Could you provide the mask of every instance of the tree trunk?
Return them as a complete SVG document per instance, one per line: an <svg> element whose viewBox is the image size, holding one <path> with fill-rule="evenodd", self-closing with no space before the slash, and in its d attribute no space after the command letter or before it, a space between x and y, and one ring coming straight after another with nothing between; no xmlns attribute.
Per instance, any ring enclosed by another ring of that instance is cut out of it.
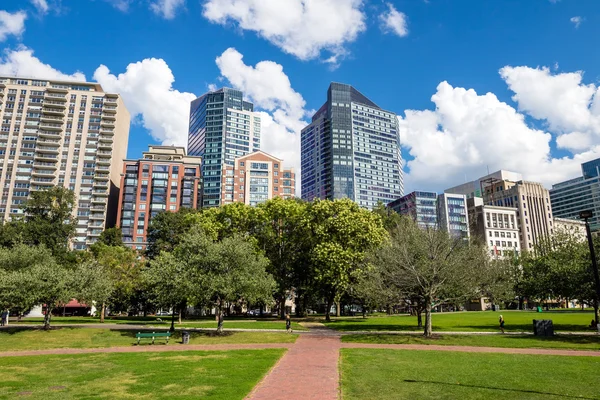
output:
<svg viewBox="0 0 600 400"><path fill-rule="evenodd" d="M599 324L600 322L600 321L599 303L597 299L594 299L593 303L594 311L594 316L596 324Z"/></svg>
<svg viewBox="0 0 600 400"><path fill-rule="evenodd" d="M171 333L175 331L174 322L175 324L175 307L172 307L172 318L171 322L170 331Z"/></svg>
<svg viewBox="0 0 600 400"><path fill-rule="evenodd" d="M280 295L281 300L280 301L280 319L284 320L285 318L286 312L286 308L285 304L286 302L286 298L285 293L284 293Z"/></svg>
<svg viewBox="0 0 600 400"><path fill-rule="evenodd" d="M416 311L417 317L418 328L423 328L422 313L422 311L419 307Z"/></svg>
<svg viewBox="0 0 600 400"><path fill-rule="evenodd" d="M100 322L103 323L104 323L105 315L105 306L106 308L105 302L102 302L101 309L100 318Z"/></svg>
<svg viewBox="0 0 600 400"><path fill-rule="evenodd" d="M432 335L432 309L431 302L429 301L428 300L425 306L425 319L424 336L427 337L431 337Z"/></svg>
<svg viewBox="0 0 600 400"><path fill-rule="evenodd" d="M51 308L48 303L45 316L44 317L44 330L48 330L50 329L51 317Z"/></svg>
<svg viewBox="0 0 600 400"><path fill-rule="evenodd" d="M223 311L221 305L219 304L217 308L217 320L218 324L217 329L217 334L219 334L219 335L223 333Z"/></svg>
<svg viewBox="0 0 600 400"><path fill-rule="evenodd" d="M341 315L341 305L339 299L336 303L336 317L340 317Z"/></svg>
<svg viewBox="0 0 600 400"><path fill-rule="evenodd" d="M260 316L263 317L264 311L264 306L262 303L260 306Z"/></svg>
<svg viewBox="0 0 600 400"><path fill-rule="evenodd" d="M327 297L326 310L326 321L329 322L331 321L330 311L331 307L332 299L328 298Z"/></svg>

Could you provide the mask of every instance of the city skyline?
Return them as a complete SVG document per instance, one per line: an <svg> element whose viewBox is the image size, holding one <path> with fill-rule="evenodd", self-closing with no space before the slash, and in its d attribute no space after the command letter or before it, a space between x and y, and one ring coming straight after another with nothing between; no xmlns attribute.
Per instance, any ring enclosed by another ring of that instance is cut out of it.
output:
<svg viewBox="0 0 600 400"><path fill-rule="evenodd" d="M234 14L226 7L232 0L178 1L96 1L62 5L52 1L19 0L5 6L0 23L0 45L4 50L0 63L2 74L98 81L107 91L121 93L128 109L132 111L132 139L127 158L138 158L148 144L186 145L189 103L202 93L224 86L244 91L260 113L264 131L261 149L284 160L300 174L300 131L322 103L322 91L332 82L345 82L361 89L365 96L375 98L379 106L400 115L402 153L405 160L406 190L436 190L470 181L490 170L506 169L520 171L526 180L541 181L546 187L578 176L580 164L598 157L598 88L594 78L600 74L594 55L582 56L599 30L597 6L593 1L571 2L560 1L516 2L508 5L480 4L468 7L443 0L389 4L370 1L351 0L334 3L324 0L317 10L290 7L301 0L290 0L289 18L270 26L264 23L272 4L252 2L245 15ZM328 12L338 30L330 32L311 28L316 15ZM201 35L216 38L200 46L191 40L184 47L179 39ZM64 24L78 30L78 35L65 35ZM481 57L474 59L467 51L476 49ZM84 57L70 50L78 45ZM310 26L298 34L297 26ZM201 47L201 58L193 53ZM515 19L526 23L506 23ZM272 29L282 29L278 37ZM94 37L99 28L103 35Z"/></svg>

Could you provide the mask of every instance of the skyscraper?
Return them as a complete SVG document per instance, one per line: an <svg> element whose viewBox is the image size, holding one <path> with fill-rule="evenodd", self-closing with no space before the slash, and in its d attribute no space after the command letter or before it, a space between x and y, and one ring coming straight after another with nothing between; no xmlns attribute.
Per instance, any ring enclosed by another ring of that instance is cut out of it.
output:
<svg viewBox="0 0 600 400"><path fill-rule="evenodd" d="M25 203L31 191L41 190L58 185L71 189L75 192L77 203L74 215L77 220L76 235L72 246L82 250L95 241L107 225L114 225L118 200L118 192L122 162L126 155L130 121L130 115L119 95L106 93L98 83L75 82L9 77L0 77L0 185L3 189L0 198L0 218L8 219L22 213L21 205Z"/></svg>
<svg viewBox="0 0 600 400"><path fill-rule="evenodd" d="M439 227L438 220L438 195L434 192L414 191L392 202L388 203L388 207L400 214L410 216L422 229L436 229Z"/></svg>
<svg viewBox="0 0 600 400"><path fill-rule="evenodd" d="M123 240L127 245L143 250L147 244L147 230L154 216L163 211L176 212L181 208L198 208L199 202L201 157L187 156L184 147L164 146L150 146L148 151L143 153L141 160L124 160L118 211L117 225L122 229Z"/></svg>
<svg viewBox="0 0 600 400"><path fill-rule="evenodd" d="M243 99L243 95L241 91L228 88L223 88L205 94L191 103L188 143L188 155L202 157L202 176L203 180L202 199L202 207L215 207L223 204L225 193L225 176L224 171L226 166L233 166L235 158L260 149L260 116L253 111L253 104Z"/></svg>
<svg viewBox="0 0 600 400"><path fill-rule="evenodd" d="M465 195L457 194L443 193L438 196L437 202L438 222L440 229L449 232L453 237L468 238L470 235L468 214L467 207L467 199Z"/></svg>
<svg viewBox="0 0 600 400"><path fill-rule="evenodd" d="M553 185L550 191L550 196L553 215L557 217L574 220L579 220L579 212L589 210L594 211L594 216L589 221L592 231L600 231L600 159L596 159L582 164L582 175L583 176L559 183Z"/></svg>
<svg viewBox="0 0 600 400"><path fill-rule="evenodd" d="M327 199L350 198L362 206L371 209L380 201L386 204L403 195L403 178L401 153L397 118L396 114L382 109L350 85L332 82L328 90L326 103L314 114L311 124L304 128L301 134L302 198L308 200L316 198Z"/></svg>

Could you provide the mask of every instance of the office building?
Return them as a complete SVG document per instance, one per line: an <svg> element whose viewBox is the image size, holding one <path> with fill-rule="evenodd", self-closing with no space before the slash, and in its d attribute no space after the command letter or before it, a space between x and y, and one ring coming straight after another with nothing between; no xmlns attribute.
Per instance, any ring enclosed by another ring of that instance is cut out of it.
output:
<svg viewBox="0 0 600 400"><path fill-rule="evenodd" d="M187 156L184 147L164 146L149 146L149 150L143 153L142 158L137 160L125 160L122 165L121 188L117 217L118 225L122 230L123 240L127 245L143 250L147 244L147 230L153 217L164 211L175 212L182 208L198 208L200 203L201 173L201 157Z"/></svg>
<svg viewBox="0 0 600 400"><path fill-rule="evenodd" d="M283 161L262 151L258 151L235 159L233 166L226 166L223 184L223 194L224 204L229 204L233 202L241 202L253 206L266 201L275 197L288 198L295 197L295 174L293 169L284 169Z"/></svg>
<svg viewBox="0 0 600 400"><path fill-rule="evenodd" d="M3 189L0 199L0 217L8 220L23 213L21 207L32 192L59 185L74 190L77 202L74 214L77 220L76 235L73 241L73 248L83 249L95 242L106 226L114 226L117 206L122 161L126 155L129 134L130 116L120 96L116 94L105 93L99 84L91 83L9 77L0 77L0 184Z"/></svg>
<svg viewBox="0 0 600 400"><path fill-rule="evenodd" d="M576 238L581 241L587 240L587 234L585 224L585 222L581 220L577 220L561 218L554 217L554 228L555 232L563 232L572 235Z"/></svg>
<svg viewBox="0 0 600 400"><path fill-rule="evenodd" d="M244 100L242 91L227 88L224 88L204 94L191 103L188 143L188 155L202 157L202 176L203 180L202 207L214 207L224 204L223 193L223 178L226 165L232 167L236 158L260 149L260 119L259 114L253 111L253 104Z"/></svg>
<svg viewBox="0 0 600 400"><path fill-rule="evenodd" d="M437 199L437 206L438 222L439 228L450 233L454 237L469 238L470 234L468 213L467 208L467 200L465 195L445 193L439 195Z"/></svg>
<svg viewBox="0 0 600 400"><path fill-rule="evenodd" d="M465 183L445 190L444 193L461 194L465 195L467 199L475 197L483 197L483 188L489 184L489 182L500 181L506 181L517 182L523 180L522 174L505 170L501 170L482 177L476 180Z"/></svg>
<svg viewBox="0 0 600 400"><path fill-rule="evenodd" d="M483 199L479 197L473 197L467 200L471 233L472 237L486 243L491 257L495 259L502 259L508 257L513 257L519 254L521 250L517 220L518 209L516 208L485 205Z"/></svg>
<svg viewBox="0 0 600 400"><path fill-rule="evenodd" d="M553 215L556 217L573 220L579 220L579 212L589 210L593 211L594 216L589 220L591 231L600 231L600 159L596 159L582 164L582 176L560 183L553 185L550 194Z"/></svg>
<svg viewBox="0 0 600 400"><path fill-rule="evenodd" d="M438 228L437 193L433 192L429 192L415 191L400 198L388 204L387 206L402 215L408 215L422 228Z"/></svg>
<svg viewBox="0 0 600 400"><path fill-rule="evenodd" d="M350 85L332 82L328 90L326 102L314 115L310 124L301 131L301 154L302 198L309 201L316 198L323 199L349 198L357 202L360 206L371 209L379 202L387 204L403 195L403 181L402 162L397 119L396 114L382 109Z"/></svg>

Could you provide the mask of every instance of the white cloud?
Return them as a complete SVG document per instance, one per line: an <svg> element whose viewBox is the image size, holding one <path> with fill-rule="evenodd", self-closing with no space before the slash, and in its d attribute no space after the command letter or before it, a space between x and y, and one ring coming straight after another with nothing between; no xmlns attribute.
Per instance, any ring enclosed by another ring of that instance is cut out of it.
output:
<svg viewBox="0 0 600 400"><path fill-rule="evenodd" d="M129 11L129 7L131 3L132 0L104 0L107 2L113 6L113 7L122 12L126 12Z"/></svg>
<svg viewBox="0 0 600 400"><path fill-rule="evenodd" d="M150 5L150 9L156 14L166 19L173 19L175 16L179 8L183 8L185 4L185 0L154 0Z"/></svg>
<svg viewBox="0 0 600 400"><path fill-rule="evenodd" d="M0 58L0 74L8 76L20 76L44 79L56 79L78 81L85 81L84 73L78 72L71 74L65 74L55 69L49 65L41 62L38 58L33 55L33 50L22 46L15 50L6 50L3 57Z"/></svg>
<svg viewBox="0 0 600 400"><path fill-rule="evenodd" d="M400 12L395 8L393 4L387 2L388 10L380 15L379 18L382 30L387 33L392 33L398 36L403 37L407 36L409 32L408 29L408 24L407 17L404 13Z"/></svg>
<svg viewBox="0 0 600 400"><path fill-rule="evenodd" d="M572 22L575 26L576 29L579 28L579 27L583 21L583 18L580 16L575 16L571 18L570 17L570 22Z"/></svg>
<svg viewBox="0 0 600 400"><path fill-rule="evenodd" d="M161 59L151 58L136 63L132 63L127 66L126 72L118 75L111 74L108 68L102 64L95 72L94 79L103 86L104 91L119 93L123 98L126 105L132 116L140 119L144 127L148 129L154 138L167 145L187 146L187 140L190 102L196 98L195 94L177 91L172 86L175 79L171 70L165 61Z"/></svg>
<svg viewBox="0 0 600 400"><path fill-rule="evenodd" d="M4 10L0 10L0 42L5 40L11 35L18 37L22 35L25 30L25 21L28 15L23 11L19 11L14 13L10 13Z"/></svg>
<svg viewBox="0 0 600 400"><path fill-rule="evenodd" d="M205 0L203 15L210 21L224 25L230 23L237 24L241 29L253 31L286 52L303 60L319 58L323 50L331 54L325 61L336 64L347 52L345 46L353 41L366 29L365 16L362 10L363 0Z"/></svg>
<svg viewBox="0 0 600 400"><path fill-rule="evenodd" d="M271 61L262 61L253 66L244 64L243 55L233 48L229 48L221 56L217 57L216 62L222 76L230 82L232 86L244 92L245 96L253 102L256 109L264 110L261 114L261 131L262 135L261 146L262 150L284 160L285 165L294 167L298 178L300 170L300 131L307 124L303 119L306 115L305 102L301 95L292 88L290 80L283 70L281 65Z"/></svg>
<svg viewBox="0 0 600 400"><path fill-rule="evenodd" d="M399 117L401 139L404 146L414 158L406 164L410 170L406 178L408 189L440 190L486 175L488 167L490 171L505 169L523 173L525 179L539 181L547 186L580 175L580 163L600 156L600 97L597 86L582 84L582 72L552 74L548 68L504 67L499 72L514 93L513 100L517 102L519 111L510 105L502 102L492 93L480 95L473 90L453 87L446 82L441 82L432 98L436 109L420 111L407 110L404 117ZM550 151L553 139L559 147L567 148L572 155L555 159ZM549 132L530 126L524 114L546 123Z"/></svg>
<svg viewBox="0 0 600 400"><path fill-rule="evenodd" d="M49 6L47 2L47 0L30 0L31 2L38 11L39 12L42 14L46 14L49 10Z"/></svg>

